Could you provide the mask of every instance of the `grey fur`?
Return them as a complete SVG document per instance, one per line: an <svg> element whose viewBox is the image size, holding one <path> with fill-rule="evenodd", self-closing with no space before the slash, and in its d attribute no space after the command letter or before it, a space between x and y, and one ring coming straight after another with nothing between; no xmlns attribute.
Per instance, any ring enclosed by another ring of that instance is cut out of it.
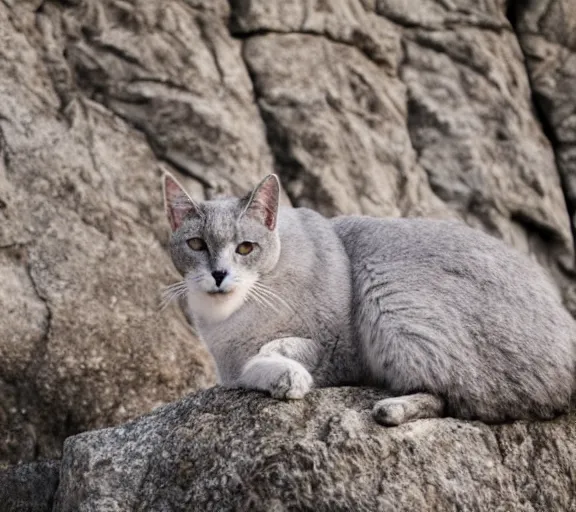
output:
<svg viewBox="0 0 576 512"><path fill-rule="evenodd" d="M246 198L192 203L170 177L172 195L166 199L169 214L172 202L181 214L183 202L189 201L190 208L172 234L171 249L173 261L185 279L179 289L188 294L189 309L201 336L214 356L223 385L268 391L277 398L302 398L311 387L344 384L373 384L385 387L398 397L382 400L374 406L374 418L382 424L393 425L420 418L445 414L468 419L475 418L490 422L524 418L550 418L568 409L576 372L576 333L574 321L562 306L557 291L539 266L491 237L457 222L416 219L380 219L364 217L340 217L330 220L308 209L278 208L278 180L269 176ZM209 295L213 270L229 271L228 294ZM194 236L205 240L209 250L203 254L191 250L185 242ZM258 248L246 257L234 253L234 248L243 241L256 242Z"/></svg>

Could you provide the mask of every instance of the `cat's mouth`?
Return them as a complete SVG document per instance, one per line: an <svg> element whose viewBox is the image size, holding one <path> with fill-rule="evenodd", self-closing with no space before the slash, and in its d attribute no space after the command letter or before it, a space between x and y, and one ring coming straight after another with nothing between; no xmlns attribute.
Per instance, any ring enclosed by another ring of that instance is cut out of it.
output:
<svg viewBox="0 0 576 512"><path fill-rule="evenodd" d="M233 289L229 289L225 290L221 289L215 289L217 290L212 290L207 292L209 295L214 296L223 296L231 294L233 291Z"/></svg>

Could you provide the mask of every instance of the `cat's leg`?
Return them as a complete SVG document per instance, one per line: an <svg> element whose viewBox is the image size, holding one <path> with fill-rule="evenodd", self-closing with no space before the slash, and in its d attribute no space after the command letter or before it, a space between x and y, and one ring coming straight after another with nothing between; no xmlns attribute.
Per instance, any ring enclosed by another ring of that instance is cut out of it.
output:
<svg viewBox="0 0 576 512"><path fill-rule="evenodd" d="M301 399L306 395L313 385L313 379L310 372L319 362L321 345L311 339L291 337L274 340L263 346L257 355L250 359L246 364L237 383L240 388L255 389L269 392L274 398L287 399Z"/></svg>
<svg viewBox="0 0 576 512"><path fill-rule="evenodd" d="M395 426L418 419L442 417L445 404L443 399L434 395L426 393L418 393L414 394L387 398L377 402L373 409L373 417L379 423L386 426Z"/></svg>

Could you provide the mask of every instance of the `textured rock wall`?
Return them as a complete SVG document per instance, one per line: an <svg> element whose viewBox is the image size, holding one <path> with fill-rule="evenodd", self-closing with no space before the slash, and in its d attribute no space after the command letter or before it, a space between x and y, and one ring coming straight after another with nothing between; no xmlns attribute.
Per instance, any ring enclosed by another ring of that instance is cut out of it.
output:
<svg viewBox="0 0 576 512"><path fill-rule="evenodd" d="M174 307L160 316L156 310L159 289L174 279L165 247L167 237L158 178L163 168L178 173L197 198L242 191L267 172L277 171L293 204L315 207L326 214L423 215L460 218L533 255L553 274L573 314L576 310L573 237L570 218L576 209L575 37L576 13L569 0L504 1L500 0L229 0L79 0L71 1L0 1L0 401L0 460L14 461L59 456L63 438L80 430L118 423L213 381L211 363Z"/></svg>

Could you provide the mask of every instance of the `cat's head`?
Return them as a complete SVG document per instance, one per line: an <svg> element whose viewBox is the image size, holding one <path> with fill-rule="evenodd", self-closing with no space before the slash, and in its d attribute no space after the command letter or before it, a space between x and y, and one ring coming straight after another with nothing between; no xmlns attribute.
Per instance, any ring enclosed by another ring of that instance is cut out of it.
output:
<svg viewBox="0 0 576 512"><path fill-rule="evenodd" d="M209 323L222 321L237 311L252 294L258 294L260 276L269 272L276 266L280 253L280 241L277 228L277 222L280 186L278 179L275 175L269 175L252 191L243 198L220 199L198 203L192 200L179 183L167 173L164 178L165 207L172 231L170 247L174 264L184 278L182 288L188 296L188 304L193 315Z"/></svg>

